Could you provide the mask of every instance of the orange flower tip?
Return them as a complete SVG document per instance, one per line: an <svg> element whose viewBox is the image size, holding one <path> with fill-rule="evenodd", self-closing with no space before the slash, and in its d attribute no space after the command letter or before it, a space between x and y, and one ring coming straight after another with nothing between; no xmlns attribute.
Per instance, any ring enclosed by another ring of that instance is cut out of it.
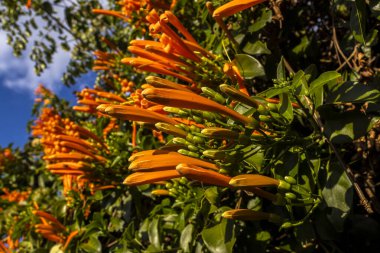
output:
<svg viewBox="0 0 380 253"><path fill-rule="evenodd" d="M239 12L261 3L265 1L266 0L233 0L216 9L213 13L213 17L215 18L224 17L228 17Z"/></svg>
<svg viewBox="0 0 380 253"><path fill-rule="evenodd" d="M223 218L241 220L265 220L269 219L270 215L271 214L267 213L255 211L248 209L234 209L226 211L222 214L222 216Z"/></svg>
<svg viewBox="0 0 380 253"><path fill-rule="evenodd" d="M167 196L171 193L167 190L165 189L158 189L151 191L151 194L157 196Z"/></svg>
<svg viewBox="0 0 380 253"><path fill-rule="evenodd" d="M252 174L247 174L245 175L240 175L232 178L229 182L230 185L236 187L258 187L275 186L279 186L280 181L276 179L260 175Z"/></svg>

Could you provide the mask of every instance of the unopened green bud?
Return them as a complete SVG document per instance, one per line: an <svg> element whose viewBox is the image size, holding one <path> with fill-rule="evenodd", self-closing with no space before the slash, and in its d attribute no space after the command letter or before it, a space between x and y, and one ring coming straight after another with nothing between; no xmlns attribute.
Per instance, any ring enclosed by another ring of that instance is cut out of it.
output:
<svg viewBox="0 0 380 253"><path fill-rule="evenodd" d="M187 132L191 131L190 130L190 128L186 125L182 123L180 124L175 125L175 126L180 128Z"/></svg>
<svg viewBox="0 0 380 253"><path fill-rule="evenodd" d="M201 131L201 129L194 125L192 125L189 127L191 132L193 132L200 133Z"/></svg>
<svg viewBox="0 0 380 253"><path fill-rule="evenodd" d="M193 145L189 145L187 146L189 150L194 152L198 152L199 149L195 146Z"/></svg>
<svg viewBox="0 0 380 253"><path fill-rule="evenodd" d="M184 185L185 185L189 182L188 181L186 177L182 177L180 180L180 183Z"/></svg>
<svg viewBox="0 0 380 253"><path fill-rule="evenodd" d="M285 193L285 197L290 200L295 200L297 198L295 194L290 192L286 192L288 193Z"/></svg>
<svg viewBox="0 0 380 253"><path fill-rule="evenodd" d="M260 121L265 122L272 120L271 119L271 117L269 116L263 115L259 115L259 117L258 117Z"/></svg>
<svg viewBox="0 0 380 253"><path fill-rule="evenodd" d="M174 138L172 140L174 144L176 144L186 146L190 145L192 144L188 141L182 138L178 137Z"/></svg>
<svg viewBox="0 0 380 253"><path fill-rule="evenodd" d="M155 125L157 129L168 134L170 134L179 137L185 138L187 134L188 133L179 128L167 123L159 122L160 123L156 123Z"/></svg>
<svg viewBox="0 0 380 253"><path fill-rule="evenodd" d="M263 115L267 115L268 113L268 107L267 109L264 105L260 104L257 109L258 112Z"/></svg>
<svg viewBox="0 0 380 253"><path fill-rule="evenodd" d="M226 101L224 97L219 93L215 91L208 87L201 87L202 91L205 95L209 97L213 100L221 104L225 104Z"/></svg>
<svg viewBox="0 0 380 253"><path fill-rule="evenodd" d="M290 222L286 222L282 224L280 228L280 230L285 229L287 229L293 227L292 223Z"/></svg>
<svg viewBox="0 0 380 253"><path fill-rule="evenodd" d="M281 180L279 180L279 182L278 189L288 191L291 189L291 185L285 181Z"/></svg>
<svg viewBox="0 0 380 253"><path fill-rule="evenodd" d="M276 104L272 103L268 103L267 106L270 111L277 112L278 110L278 108Z"/></svg>
<svg viewBox="0 0 380 253"><path fill-rule="evenodd" d="M202 123L203 121L204 120L200 117L195 115L192 115L192 117L196 123Z"/></svg>
<svg viewBox="0 0 380 253"><path fill-rule="evenodd" d="M219 86L220 90L236 101L240 102L253 107L254 108L258 108L258 107L261 103L255 100L254 98L250 97L242 92L226 84L223 84Z"/></svg>
<svg viewBox="0 0 380 253"><path fill-rule="evenodd" d="M206 141L201 137L197 136L193 136L192 141L197 144L202 144Z"/></svg>
<svg viewBox="0 0 380 253"><path fill-rule="evenodd" d="M291 184L296 184L297 183L296 179L290 176L285 176L284 178L286 182L290 183Z"/></svg>
<svg viewBox="0 0 380 253"><path fill-rule="evenodd" d="M225 151L217 150L205 150L204 152L203 150L203 155L209 158L215 159L218 160L224 160L229 158L229 156Z"/></svg>
<svg viewBox="0 0 380 253"><path fill-rule="evenodd" d="M239 137L239 135L237 132L227 129L215 127L209 127L211 128L206 128L201 131L201 133L208 137L219 138L235 139Z"/></svg>
<svg viewBox="0 0 380 253"><path fill-rule="evenodd" d="M189 115L188 112L185 111L181 109L174 107L170 107L166 106L162 109L165 111L171 113L176 114L183 117L187 117Z"/></svg>
<svg viewBox="0 0 380 253"><path fill-rule="evenodd" d="M177 152L184 155L192 157L199 158L200 155L197 153L183 149L179 149Z"/></svg>

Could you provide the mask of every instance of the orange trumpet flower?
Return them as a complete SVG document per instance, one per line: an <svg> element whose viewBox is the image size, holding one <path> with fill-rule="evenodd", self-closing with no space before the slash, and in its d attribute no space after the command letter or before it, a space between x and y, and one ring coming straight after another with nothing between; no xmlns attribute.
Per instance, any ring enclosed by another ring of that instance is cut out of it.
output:
<svg viewBox="0 0 380 253"><path fill-rule="evenodd" d="M129 169L133 171L151 171L174 170L179 163L185 163L200 166L209 169L218 171L220 169L214 164L198 159L191 157L185 156L175 152L172 153L165 154L159 155L148 155L140 157L136 159L129 165Z"/></svg>
<svg viewBox="0 0 380 253"><path fill-rule="evenodd" d="M176 121L164 115L151 111L133 106L103 104L99 106L98 105L97 110L101 112L117 118L125 120L138 121L147 123L151 123L164 122L175 125Z"/></svg>
<svg viewBox="0 0 380 253"><path fill-rule="evenodd" d="M213 13L213 17L223 18L228 17L236 13L244 10L253 6L261 3L265 1L266 0L234 0L217 8Z"/></svg>
<svg viewBox="0 0 380 253"><path fill-rule="evenodd" d="M191 92L182 91L178 90L155 88L148 88L143 91L142 94L147 100L163 105L182 108L195 109L215 112L220 113L233 118L248 125L252 123L252 118L249 118L227 107L221 105L211 100Z"/></svg>
<svg viewBox="0 0 380 253"><path fill-rule="evenodd" d="M183 176L190 179L199 181L207 184L219 186L224 187L232 187L229 184L231 177L226 176L221 174L217 172L202 168L194 165L190 165L183 163L180 164L176 166L176 170Z"/></svg>
<svg viewBox="0 0 380 253"><path fill-rule="evenodd" d="M235 177L234 177L230 180L229 184L235 187L243 188L256 187L267 187L272 186L276 187L280 185L280 180L279 180L269 177L256 174L245 174L243 175L239 175Z"/></svg>
<svg viewBox="0 0 380 253"><path fill-rule="evenodd" d="M172 179L177 178L182 176L175 170L165 170L167 171L146 172L137 172L130 175L125 179L123 183L131 186L135 186L144 184L148 184L160 181Z"/></svg>

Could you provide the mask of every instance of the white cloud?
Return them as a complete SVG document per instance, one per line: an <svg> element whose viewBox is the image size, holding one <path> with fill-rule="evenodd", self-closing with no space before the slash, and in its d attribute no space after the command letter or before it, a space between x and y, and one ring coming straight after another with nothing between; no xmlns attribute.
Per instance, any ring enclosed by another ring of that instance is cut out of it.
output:
<svg viewBox="0 0 380 253"><path fill-rule="evenodd" d="M53 61L43 73L41 76L37 76L34 71L34 64L29 57L29 54L31 50L30 45L28 47L21 57L18 58L13 55L11 47L6 44L6 37L4 33L0 33L0 74L2 82L0 85L3 85L15 91L27 91L32 93L37 86L41 83L50 89L56 92L62 87L61 78L65 70L70 58L70 53L59 49L57 53L53 57Z"/></svg>

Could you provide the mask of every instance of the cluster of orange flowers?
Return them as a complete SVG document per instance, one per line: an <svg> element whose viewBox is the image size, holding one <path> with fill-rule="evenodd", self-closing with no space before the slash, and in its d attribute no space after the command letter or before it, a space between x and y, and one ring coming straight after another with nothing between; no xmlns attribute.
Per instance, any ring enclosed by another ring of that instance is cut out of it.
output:
<svg viewBox="0 0 380 253"><path fill-rule="evenodd" d="M97 9L93 9L94 14L100 14L112 16L119 18L131 23L135 27L139 27L146 22L144 18L147 13L148 12L153 9L170 10L174 9L175 5L177 4L177 0L172 0L171 2L163 0L120 0L117 4L121 7L121 11L109 10ZM134 17L137 17L137 19L133 20Z"/></svg>
<svg viewBox="0 0 380 253"><path fill-rule="evenodd" d="M83 105L81 106L74 106L73 109L77 111L85 112L90 113L96 113L96 107L100 105L101 104L111 104L122 103L126 102L126 100L120 96L112 93L94 89L90 89L86 88L77 94L78 99L77 103Z"/></svg>
<svg viewBox="0 0 380 253"><path fill-rule="evenodd" d="M71 190L79 191L87 184L87 180L83 176L91 173L92 162L98 162L103 163L107 160L99 154L101 148L107 148L102 140L90 131L74 123L67 118L62 118L53 110L55 109L44 107L40 116L32 127L32 135L36 137L40 137L45 156L42 158L49 163L46 166L51 173L59 175L62 177L64 188L64 194Z"/></svg>
<svg viewBox="0 0 380 253"><path fill-rule="evenodd" d="M8 191L10 190L6 188L2 188L1 190L3 193L0 197L1 199L6 200L10 202L16 202L18 203L24 201L29 198L30 192L31 191L22 191L24 192L16 191Z"/></svg>
<svg viewBox="0 0 380 253"><path fill-rule="evenodd" d="M35 232L41 234L41 236L45 238L50 241L57 243L64 245L63 246L62 250L65 251L69 244L72 240L79 232L78 230L72 231L69 235L66 228L63 224L50 214L43 211L38 210L34 210L33 213L35 215L40 219L41 223L35 225Z"/></svg>

